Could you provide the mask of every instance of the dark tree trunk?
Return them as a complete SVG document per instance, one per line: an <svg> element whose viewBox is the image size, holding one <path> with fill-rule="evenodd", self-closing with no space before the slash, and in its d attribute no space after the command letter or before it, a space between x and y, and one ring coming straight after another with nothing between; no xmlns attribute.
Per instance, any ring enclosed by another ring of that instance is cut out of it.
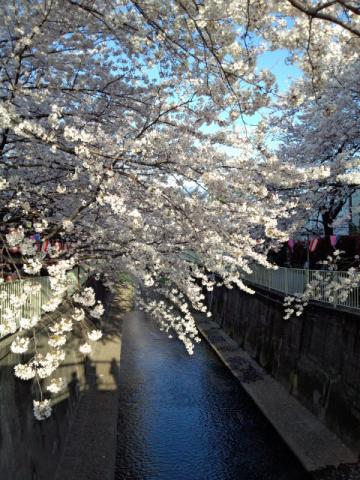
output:
<svg viewBox="0 0 360 480"><path fill-rule="evenodd" d="M326 211L322 213L322 217L324 232L325 236L333 235L333 232L334 230L332 226L333 219L331 213L328 211Z"/></svg>

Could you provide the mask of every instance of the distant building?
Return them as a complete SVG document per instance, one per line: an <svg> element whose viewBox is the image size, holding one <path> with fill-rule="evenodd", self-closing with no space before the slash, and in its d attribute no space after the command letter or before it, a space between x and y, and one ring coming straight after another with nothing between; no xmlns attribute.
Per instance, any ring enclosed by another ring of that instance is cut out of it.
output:
<svg viewBox="0 0 360 480"><path fill-rule="evenodd" d="M359 189L354 192L350 198L349 208L350 216L350 224L349 222L350 229L349 233L360 233L360 189Z"/></svg>

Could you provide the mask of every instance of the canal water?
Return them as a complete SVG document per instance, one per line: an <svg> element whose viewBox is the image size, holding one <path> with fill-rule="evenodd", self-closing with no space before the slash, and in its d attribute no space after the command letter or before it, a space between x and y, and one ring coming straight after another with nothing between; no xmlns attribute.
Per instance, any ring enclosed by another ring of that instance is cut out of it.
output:
<svg viewBox="0 0 360 480"><path fill-rule="evenodd" d="M116 480L130 479L135 480L310 480L295 458L235 379L204 340L196 348L193 356L189 356L180 342L169 338L141 313L133 312L124 320L120 369L120 388Z"/></svg>

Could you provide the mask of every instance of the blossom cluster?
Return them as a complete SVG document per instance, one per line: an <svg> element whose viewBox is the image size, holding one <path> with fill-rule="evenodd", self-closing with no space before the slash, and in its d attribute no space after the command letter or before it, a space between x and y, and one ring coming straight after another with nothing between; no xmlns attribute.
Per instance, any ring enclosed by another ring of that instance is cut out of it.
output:
<svg viewBox="0 0 360 480"><path fill-rule="evenodd" d="M79 345L79 352L84 355L90 354L92 350L92 343L98 341L102 338L102 330L91 327L91 321L86 319L94 318L99 322L104 312L104 308L101 302L95 300L95 291L90 287L86 287L73 295L75 303L81 303L83 308L72 307L67 315L51 320L34 315L29 318L22 316L23 306L34 296L40 296L41 284L24 282L21 293L17 295L5 293L5 301L12 306L1 311L0 335L19 332L10 345L10 350L15 354L23 355L33 353L32 357L24 363L18 363L14 368L15 376L22 380L37 380L36 384L40 390L41 401L34 400L34 415L39 420L43 420L51 416L51 399L42 399L43 386L41 382L48 378L49 383L46 387L47 393L57 395L65 387L63 378L54 376L56 371L64 360L66 355L66 346L71 335L76 331L81 332L86 342ZM68 284L68 279L66 274L74 265L73 260L60 262L48 268L50 289L56 301L50 300L53 304L64 301L63 296L66 292L65 288ZM45 323L48 332L46 352L38 352L37 327L41 323Z"/></svg>
<svg viewBox="0 0 360 480"><path fill-rule="evenodd" d="M328 259L318 262L328 267L327 271L320 270L316 271L312 271L311 279L304 290L304 292L300 292L293 295L289 295L284 298L284 303L285 311L284 319L287 320L292 316L301 316L305 308L311 300L315 300L324 301L333 304L345 304L352 291L360 285L360 271L352 267L345 272L340 272L336 276L331 273L336 272L338 268L338 264L340 257L344 252L340 250L336 249L333 253L326 258Z"/></svg>
<svg viewBox="0 0 360 480"><path fill-rule="evenodd" d="M98 322L105 310L90 287L69 292L68 273L79 263L111 289L116 284L120 272L129 272L161 300L148 299L144 306L170 335L175 332L191 354L198 337L192 309L210 315L203 292L219 285L254 293L242 280L243 272L249 273L254 262L270 267L267 254L302 228L311 211L318 211L325 229L331 229L340 208L358 183L359 155L359 21L351 2L248 0L209 0L205 2L188 2L150 0L133 2L103 0L95 2L68 2L65 9L62 0L29 2L4 2L0 23L1 52L0 79L1 86L0 125L2 136L0 191L2 259L11 277L27 277L29 282L47 270L51 294L42 308L43 315L57 311L65 298L75 306L72 313L49 326L48 353L16 366L16 375L23 379L45 379L54 375L74 330L82 330L84 339L79 348L82 355L90 354L93 341L100 339ZM1 297L0 335L19 333L11 348L17 353L36 345L32 330L45 325L42 317L22 314L28 298L39 294L26 289L19 295ZM287 61L303 73L284 92L273 73L261 66L260 55L287 50ZM42 241L65 239L72 247L67 251L38 252L35 247L39 235ZM50 403L42 398L33 406L36 417L44 419L50 414ZM287 314L299 313L304 302L288 299ZM307 292L316 292L322 280L314 279ZM340 292L334 285L328 287L328 299ZM54 393L60 382L54 382L49 393ZM349 272L351 285L357 274ZM252 119L263 117L254 127ZM91 318L96 326L87 326Z"/></svg>

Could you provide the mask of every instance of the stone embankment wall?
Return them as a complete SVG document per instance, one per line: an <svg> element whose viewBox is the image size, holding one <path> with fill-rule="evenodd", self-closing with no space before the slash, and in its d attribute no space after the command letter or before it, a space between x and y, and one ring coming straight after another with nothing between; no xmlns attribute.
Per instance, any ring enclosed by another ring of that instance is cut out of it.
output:
<svg viewBox="0 0 360 480"><path fill-rule="evenodd" d="M57 468L62 457L68 433L72 424L78 415L79 402L87 393L97 387L93 381L95 371L98 377L100 369L108 371L112 369L112 362L98 362L96 356L87 359L79 353L78 349L81 339L73 338L67 346L67 355L65 361L56 372L56 376L62 377L66 386L64 390L56 395L52 395L53 411L51 418L41 422L34 419L32 408L32 401L36 394L36 387L32 381L22 381L14 377L14 366L20 362L24 362L32 356L34 352L22 356L11 353L9 348L16 334L0 340L0 480L54 480ZM102 286L93 282L92 286L96 287L97 298L103 300L107 299L106 292ZM39 332L37 351L42 352L46 343L46 332L42 336ZM65 307L57 315L66 316L68 312Z"/></svg>
<svg viewBox="0 0 360 480"><path fill-rule="evenodd" d="M224 287L219 287L207 294L214 320L267 371L281 383L300 401L348 444L356 450L360 449L360 315L337 310L319 305L309 305L302 316L284 320L284 309L281 296L259 289L252 295L243 292L236 288L229 290Z"/></svg>
<svg viewBox="0 0 360 480"><path fill-rule="evenodd" d="M6 480L30 480L51 479L55 478L55 470L61 456L68 430L75 416L80 397L86 388L84 357L78 353L78 342L75 338L69 346L66 360L56 373L64 379L66 389L60 394L52 397L54 407L52 416L45 421L40 422L35 420L32 409L32 399L37 398L35 385L30 381L22 381L14 377L14 366L20 362L26 361L34 352L27 357L11 353L9 347L15 336L0 340L0 478ZM46 338L41 336L38 351L42 351Z"/></svg>

